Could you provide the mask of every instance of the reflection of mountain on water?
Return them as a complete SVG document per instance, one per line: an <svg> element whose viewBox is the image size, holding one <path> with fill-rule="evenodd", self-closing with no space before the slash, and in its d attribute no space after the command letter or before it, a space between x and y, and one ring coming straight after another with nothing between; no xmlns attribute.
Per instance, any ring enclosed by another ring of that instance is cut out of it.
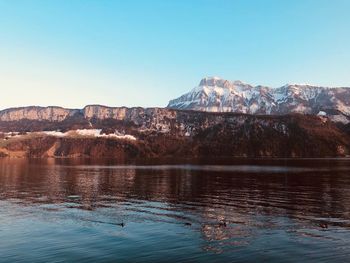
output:
<svg viewBox="0 0 350 263"><path fill-rule="evenodd" d="M207 244L203 244L203 249L218 252L234 246L246 245L253 241L257 231L279 231L283 229L297 232L305 226L317 228L324 221L331 227L350 227L350 178L346 171L350 164L344 161L316 162L311 166L309 161L305 161L305 167L299 164L295 169L268 172L263 166L260 173L257 165L255 172L245 170L191 169L191 166L182 167L159 167L141 169L137 166L109 166L70 160L5 160L0 160L0 199L27 205L57 205L58 209L72 207L87 210L98 210L108 216L112 211L118 220L122 217L126 223L134 221L139 222L150 220L156 222L163 222L179 224L199 232ZM318 168L313 173L313 167ZM330 166L335 167L333 172Z"/></svg>

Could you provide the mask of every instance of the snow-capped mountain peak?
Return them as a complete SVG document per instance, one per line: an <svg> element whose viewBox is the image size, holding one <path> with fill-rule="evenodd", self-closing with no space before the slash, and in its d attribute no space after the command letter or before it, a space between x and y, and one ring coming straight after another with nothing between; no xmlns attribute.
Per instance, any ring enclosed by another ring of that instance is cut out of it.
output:
<svg viewBox="0 0 350 263"><path fill-rule="evenodd" d="M292 113L317 114L321 111L334 114L339 111L342 114L350 116L350 88L332 88L315 86L308 84L287 84L278 88L272 88L264 86L253 86L238 80L236 81L230 81L216 77L206 77L201 80L198 86L180 97L169 102L168 108L218 112L232 112L252 114L285 114Z"/></svg>

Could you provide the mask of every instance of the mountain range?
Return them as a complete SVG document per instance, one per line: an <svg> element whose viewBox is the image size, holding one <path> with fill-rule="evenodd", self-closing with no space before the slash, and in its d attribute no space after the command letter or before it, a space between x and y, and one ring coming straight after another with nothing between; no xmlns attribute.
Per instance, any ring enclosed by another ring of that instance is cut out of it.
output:
<svg viewBox="0 0 350 263"><path fill-rule="evenodd" d="M167 108L144 108L110 107L98 105L89 105L81 109L68 109L60 107L24 107L7 109L0 111L0 157L33 157L37 158L58 157L120 158L124 159L158 157L184 158L221 157L235 158L240 157L279 157L288 158L311 157L346 157L350 155L350 93L348 88L329 88L306 85L287 85L276 89L260 86L253 86L237 81L232 82L216 78L206 78L201 81L199 86L177 99L170 101Z"/></svg>
<svg viewBox="0 0 350 263"><path fill-rule="evenodd" d="M170 101L167 108L178 109L213 112L230 112L250 114L269 115L280 115L294 113L321 115L326 115L331 119L337 122L343 122L348 123L350 114L350 88L333 88L316 86L304 84L288 84L278 88L274 88L263 86L254 86L238 81L230 81L215 77L211 77L202 79L197 87L178 98Z"/></svg>

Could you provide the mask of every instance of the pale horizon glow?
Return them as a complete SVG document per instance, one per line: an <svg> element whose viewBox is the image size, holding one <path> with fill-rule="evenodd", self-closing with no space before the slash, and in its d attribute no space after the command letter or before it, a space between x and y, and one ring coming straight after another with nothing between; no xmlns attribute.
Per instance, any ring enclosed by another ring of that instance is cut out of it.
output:
<svg viewBox="0 0 350 263"><path fill-rule="evenodd" d="M146 0L115 1L103 0L0 0L0 109L25 106L59 106L69 108L80 108L90 104L120 106L165 107L168 101L189 91L196 86L203 77L216 76L230 80L240 80L250 84L277 87L290 83L304 83L332 87L350 87L350 50L348 46L350 42L350 1L344 0L268 0L264 1L256 0Z"/></svg>

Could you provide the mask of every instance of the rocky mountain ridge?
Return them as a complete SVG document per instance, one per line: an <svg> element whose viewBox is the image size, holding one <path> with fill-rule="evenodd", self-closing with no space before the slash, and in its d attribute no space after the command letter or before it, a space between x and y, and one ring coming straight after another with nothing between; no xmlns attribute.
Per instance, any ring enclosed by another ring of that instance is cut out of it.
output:
<svg viewBox="0 0 350 263"><path fill-rule="evenodd" d="M332 88L308 85L306 84L290 84L277 88L272 88L264 86L254 86L238 81L230 81L215 77L201 79L199 86L189 92L176 99L170 101L167 107L174 109L181 109L212 112L232 112L249 114L272 115L279 115L292 113L329 115L334 120L348 123L350 114L350 88Z"/></svg>
<svg viewBox="0 0 350 263"><path fill-rule="evenodd" d="M153 115L159 113L169 113L175 111L163 108L149 108L135 107L131 108L125 107L111 107L100 105L88 105L81 109L70 109L54 106L44 107L34 106L14 108L11 108L0 111L0 121L5 122L11 122L25 120L41 121L60 122L64 121L75 116L79 116L87 120L92 119L97 119L101 120L106 119L111 119L120 120L131 119L135 120L145 115Z"/></svg>
<svg viewBox="0 0 350 263"><path fill-rule="evenodd" d="M216 78L205 78L193 91L170 103L168 108L110 107L99 105L89 105L81 109L67 109L60 107L25 107L8 109L0 111L0 157L89 157L128 158L167 157L310 157L345 157L350 156L349 90L345 88L331 89L310 86L290 85L275 89L259 86L255 87L238 81L232 82Z"/></svg>
<svg viewBox="0 0 350 263"><path fill-rule="evenodd" d="M278 88L272 88L264 86L254 86L238 81L230 81L215 77L202 79L198 87L178 98L170 101L167 107L169 113L171 109L180 110L189 110L211 112L229 112L262 115L280 115L294 113L318 115L326 116L334 122L341 122L346 124L350 122L350 88L331 88L308 85L289 84ZM46 121L63 121L74 116L84 116L85 119L111 119L122 120L130 118L136 119L145 114L157 114L157 112L165 112L164 108L144 108L110 107L99 105L88 105L81 109L68 109L54 106L46 107L36 107L36 106L7 109L0 111L0 121L8 122L13 121L27 120Z"/></svg>

